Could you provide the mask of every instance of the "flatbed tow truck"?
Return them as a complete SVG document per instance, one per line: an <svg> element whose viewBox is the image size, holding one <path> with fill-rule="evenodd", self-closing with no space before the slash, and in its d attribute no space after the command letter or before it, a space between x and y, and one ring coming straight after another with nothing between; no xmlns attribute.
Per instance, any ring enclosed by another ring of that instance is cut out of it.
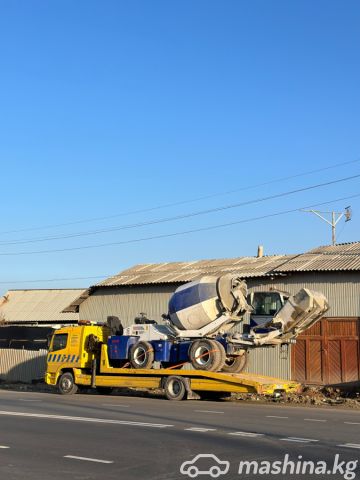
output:
<svg viewBox="0 0 360 480"><path fill-rule="evenodd" d="M104 393L110 392L112 388L134 388L163 389L167 398L171 400L205 397L220 397L233 392L237 393L280 394L299 391L299 383L259 375L242 373L245 368L250 350L258 348L269 348L294 342L298 335L316 323L329 308L327 300L323 294L303 288L295 295L285 298L278 292L254 292L249 297L246 284L241 278L232 274L218 276L206 276L179 287L170 298L168 314L163 316L164 323L160 324L143 316L135 318L135 324L124 329L118 317L108 317L106 324L92 324L88 322L58 329L53 336L47 360L46 382L50 385L57 386L61 394L72 394L79 390L90 387ZM250 323L241 334L232 332L233 327L242 322L246 312L250 313Z"/></svg>
<svg viewBox="0 0 360 480"><path fill-rule="evenodd" d="M46 383L58 387L60 394L73 394L80 390L91 388L95 389L100 393L111 393L112 388L131 388L162 389L169 400L177 400L207 398L221 398L232 392L237 393L254 393L266 395L279 395L296 392L301 388L298 383L260 375L245 373L229 373L200 370L188 370L181 364L167 368L129 368L129 364L122 365L121 368L112 365L109 358L107 341L109 333L108 327L103 325L79 325L58 329L52 337L47 362Z"/></svg>

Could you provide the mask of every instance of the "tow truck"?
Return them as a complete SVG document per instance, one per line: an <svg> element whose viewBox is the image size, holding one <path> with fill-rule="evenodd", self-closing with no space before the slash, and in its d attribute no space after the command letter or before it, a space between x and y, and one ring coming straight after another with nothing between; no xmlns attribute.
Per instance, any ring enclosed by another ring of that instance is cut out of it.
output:
<svg viewBox="0 0 360 480"><path fill-rule="evenodd" d="M265 315L261 316L259 307L242 334L230 332L231 328L243 318L244 314L254 309L248 302L247 286L240 278L226 275L221 277L205 277L185 285L176 290L169 302L169 312L163 325L142 317L132 326L125 328L111 316L107 324L93 324L84 321L75 326L69 326L56 330L51 340L47 361L46 383L58 387L60 394L73 394L82 389L92 388L101 393L110 393L113 388L133 388L162 389L169 400L178 400L209 397L216 398L231 393L254 393L270 395L299 391L300 385L296 382L243 372L250 349L272 347L293 342L297 335L316 322L328 308L327 300L322 294L304 289L283 301L274 302L274 291L267 298L264 292L250 294L253 302L258 304L261 297ZM271 298L271 305L266 299Z"/></svg>
<svg viewBox="0 0 360 480"><path fill-rule="evenodd" d="M131 368L131 365L125 365L120 368L115 367L110 364L107 341L110 333L108 327L97 325L79 325L66 327L57 330L52 338L47 361L46 383L58 387L59 393L66 395L73 394L85 389L92 388L103 394L110 394L113 388L131 388L162 389L169 400L197 399L202 398L221 398L232 392L236 393L255 393L267 395L279 395L284 393L297 392L300 386L297 382L286 381L275 378L245 373L237 374L199 370L184 370L183 365L167 368L149 368L145 369ZM96 337L97 341L92 340Z"/></svg>

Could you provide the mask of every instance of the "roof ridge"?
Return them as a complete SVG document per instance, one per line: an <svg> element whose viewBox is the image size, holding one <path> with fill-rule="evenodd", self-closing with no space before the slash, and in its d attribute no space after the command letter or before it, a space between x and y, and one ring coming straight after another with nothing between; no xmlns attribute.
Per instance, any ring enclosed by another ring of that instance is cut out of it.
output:
<svg viewBox="0 0 360 480"><path fill-rule="evenodd" d="M358 241L345 242L339 243L334 244L336 245L329 244L321 245L310 250L309 251L310 253L313 249L314 250L322 248L333 247L337 248L336 247L345 245L360 244L360 240Z"/></svg>
<svg viewBox="0 0 360 480"><path fill-rule="evenodd" d="M73 287L75 288L46 288L28 289L8 289L7 292L11 292L28 291L43 291L41 292L48 291L70 291L77 290L82 291L86 288L77 287Z"/></svg>

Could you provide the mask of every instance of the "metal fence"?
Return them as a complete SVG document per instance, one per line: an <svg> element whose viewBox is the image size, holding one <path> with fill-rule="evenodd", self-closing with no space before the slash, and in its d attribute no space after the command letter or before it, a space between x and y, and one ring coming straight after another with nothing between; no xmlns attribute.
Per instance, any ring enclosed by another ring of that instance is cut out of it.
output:
<svg viewBox="0 0 360 480"><path fill-rule="evenodd" d="M282 351L279 346L272 348L266 348L250 350L248 366L245 370L245 372L276 377L286 380L291 379L291 365L290 361L291 353L291 348L289 347L288 351Z"/></svg>
<svg viewBox="0 0 360 480"><path fill-rule="evenodd" d="M34 380L43 379L46 369L47 350L32 351L28 350L6 349L0 349L0 380L8 382L19 382L30 383Z"/></svg>

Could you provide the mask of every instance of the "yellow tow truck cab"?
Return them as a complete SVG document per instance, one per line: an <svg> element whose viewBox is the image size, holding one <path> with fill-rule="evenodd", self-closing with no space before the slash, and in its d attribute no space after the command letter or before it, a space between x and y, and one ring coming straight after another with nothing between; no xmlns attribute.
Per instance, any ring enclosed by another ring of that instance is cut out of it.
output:
<svg viewBox="0 0 360 480"><path fill-rule="evenodd" d="M128 362L120 368L112 365L109 359L107 343L111 332L106 325L80 325L64 327L55 331L50 343L45 380L47 384L58 387L60 394L73 394L80 388L94 388L103 393L110 393L111 389L124 387L131 388L164 389L167 399L176 400L204 397L218 398L232 392L245 393L255 393L268 395L281 394L299 391L300 385L295 382L260 375L245 373L238 374L234 373L214 372L199 370L184 370L181 365L168 368L131 368Z"/></svg>
<svg viewBox="0 0 360 480"><path fill-rule="evenodd" d="M89 338L96 337L102 343L106 343L110 329L104 326L94 325L85 325L83 326L71 326L62 328L56 331L51 340L49 351L47 358L47 368L45 380L50 385L57 385L60 376L65 372L71 372L76 380L84 371L91 370L95 359L97 358L97 353L89 348Z"/></svg>

